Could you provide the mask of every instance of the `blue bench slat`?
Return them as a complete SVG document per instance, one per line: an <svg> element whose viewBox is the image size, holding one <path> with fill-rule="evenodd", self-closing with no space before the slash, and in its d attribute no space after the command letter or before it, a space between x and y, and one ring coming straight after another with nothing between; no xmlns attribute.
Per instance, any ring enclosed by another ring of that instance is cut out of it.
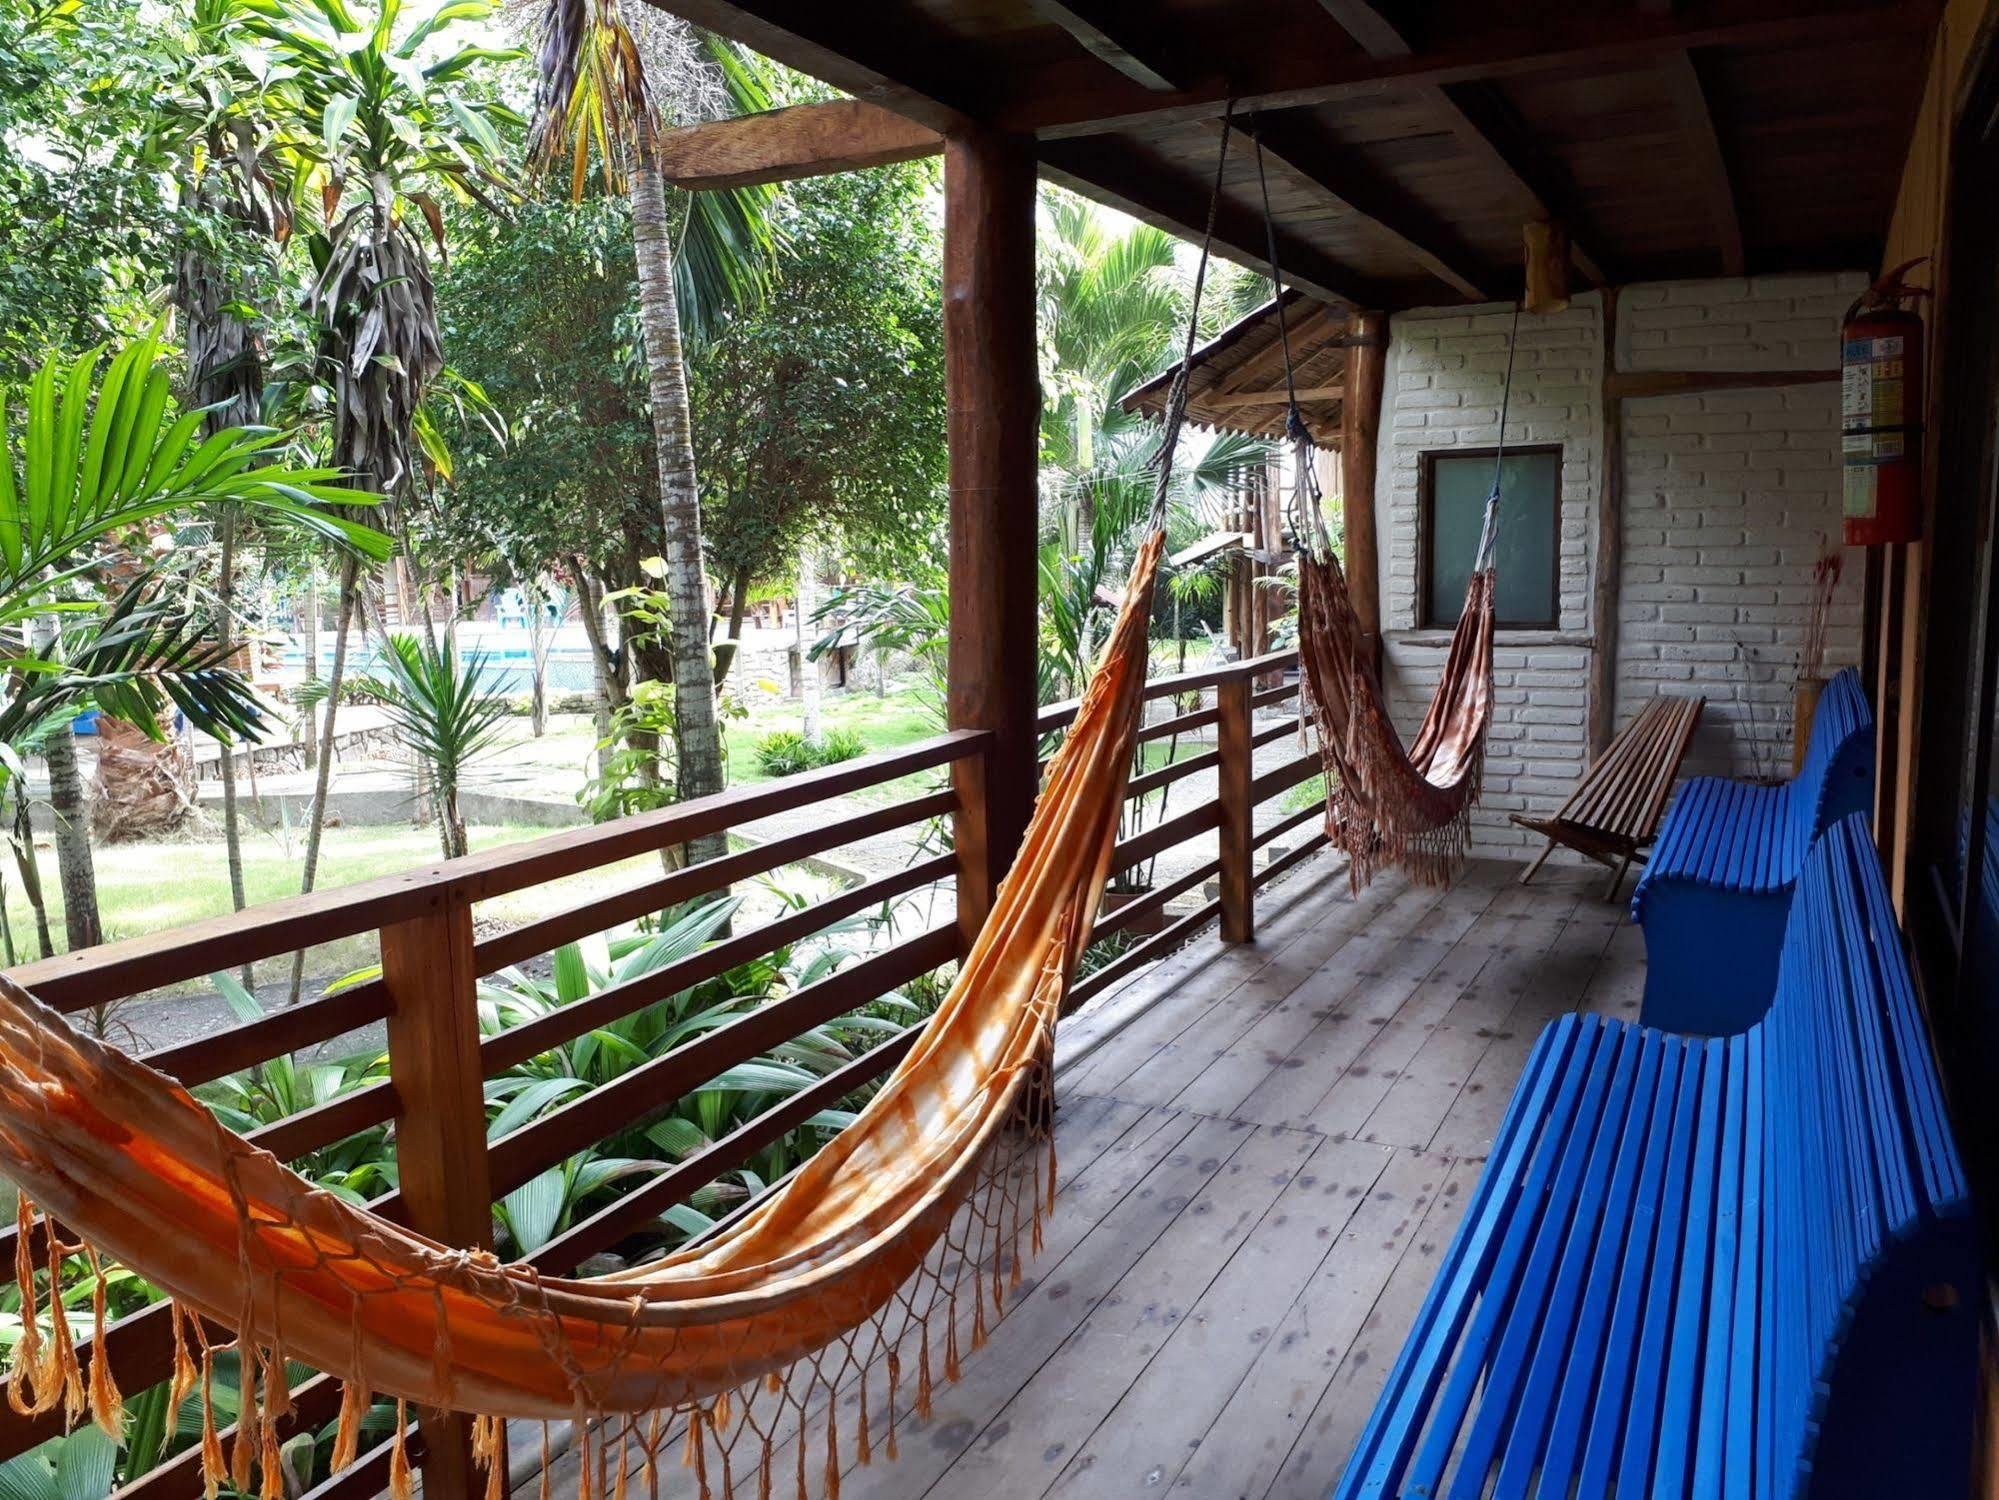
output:
<svg viewBox="0 0 1999 1500"><path fill-rule="evenodd" d="M1598 1018L1589 1018L1576 1049L1568 1086L1558 1095L1559 1129L1550 1131L1523 1183L1523 1211L1515 1215L1497 1252L1476 1318L1457 1351L1457 1365L1432 1412L1430 1433L1410 1474L1414 1487L1434 1492L1459 1443L1465 1417L1477 1398L1478 1415L1467 1438L1453 1496L1463 1492L1465 1475L1478 1476L1473 1493L1483 1494L1490 1458L1513 1413L1513 1398L1525 1352L1541 1323L1554 1260L1570 1221L1569 1210L1611 1075L1618 1036ZM1499 1342L1496 1358L1486 1357L1496 1338Z"/></svg>
<svg viewBox="0 0 1999 1500"><path fill-rule="evenodd" d="M1589 1424L1578 1493L1607 1494L1630 1417L1638 1405L1631 1394L1655 1261L1671 1253L1667 1227L1672 1220L1670 1168L1677 1136L1673 1128L1698 1076L1699 1054L1679 1038L1661 1038L1664 1052L1633 1210L1633 1221L1622 1262L1603 1370Z"/></svg>
<svg viewBox="0 0 1999 1500"><path fill-rule="evenodd" d="M1481 1452L1503 1457L1492 1500L1525 1500L1541 1463L1539 1453L1552 1420L1560 1376L1578 1352L1577 1334L1587 1285L1586 1272L1597 1256L1599 1237L1611 1234L1603 1209L1620 1169L1620 1152L1627 1140L1625 1125L1641 1080L1643 1034L1621 1029L1608 1039L1616 1050L1608 1065L1610 1080L1570 1211L1550 1202L1550 1217L1562 1225L1559 1261L1554 1270L1547 1306L1539 1328L1503 1450L1496 1434L1483 1450L1475 1427L1457 1488L1463 1489ZM1509 1348L1503 1340L1499 1360L1500 1370L1509 1369ZM1492 1409L1489 1395L1481 1419Z"/></svg>
<svg viewBox="0 0 1999 1500"><path fill-rule="evenodd" d="M1948 1399L1903 1401L1899 1427L1873 1446L1853 1435L1898 1386L1835 1392L1835 1381L1909 1378L1882 1327L1969 1369L1977 1328L1968 1311L1941 1326L1918 1294L1940 1274L1969 1290L1969 1207L1927 1036L1864 819L1855 814L1813 844L1792 902L1768 1015L1740 1035L1700 1040L1594 1016L1563 1016L1539 1037L1470 1206L1343 1478L1339 1500L1540 1500L1540 1496L1747 1500L1880 1494L1885 1480L1868 1463L1900 1465L1935 1451L1953 1475L1955 1431L1911 1439L1906 1429L1950 1414ZM1846 1346L1867 1349L1863 1374L1848 1374L1839 1357Z"/></svg>
<svg viewBox="0 0 1999 1500"><path fill-rule="evenodd" d="M1420 1419L1443 1376L1444 1357L1461 1328L1471 1300L1484 1281L1494 1243L1519 1205L1518 1185L1546 1117L1555 1088L1580 1086L1564 1064L1585 1035L1579 1018L1565 1018L1548 1027L1537 1041L1495 1141L1495 1148L1410 1335L1350 1461L1344 1494L1382 1496L1420 1432Z"/></svg>
<svg viewBox="0 0 1999 1500"><path fill-rule="evenodd" d="M1654 1211L1643 1190L1642 1170L1653 1142L1662 1149L1677 1076L1678 1056L1669 1040L1655 1031L1640 1031L1636 1078L1615 1149L1615 1171L1601 1212L1602 1227L1583 1281L1585 1289L1572 1340L1573 1358L1558 1370L1560 1385L1541 1463L1552 1481L1574 1475L1596 1392L1618 1383L1612 1367L1620 1342L1613 1317L1614 1297L1622 1283L1622 1269L1634 1252L1642 1258L1650 1243ZM1502 1469L1500 1489L1507 1494L1507 1471Z"/></svg>

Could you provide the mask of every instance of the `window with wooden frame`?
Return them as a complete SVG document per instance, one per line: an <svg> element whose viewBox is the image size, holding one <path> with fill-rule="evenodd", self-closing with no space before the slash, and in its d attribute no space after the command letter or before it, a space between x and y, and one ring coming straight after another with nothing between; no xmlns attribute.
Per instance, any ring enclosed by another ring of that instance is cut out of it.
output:
<svg viewBox="0 0 1999 1500"><path fill-rule="evenodd" d="M1498 628L1551 630L1558 627L1562 446L1508 447L1500 464L1501 496L1495 563L1497 573L1495 623ZM1451 628L1458 620L1483 524L1485 502L1491 490L1497 449L1430 450L1419 455L1418 624L1420 628Z"/></svg>

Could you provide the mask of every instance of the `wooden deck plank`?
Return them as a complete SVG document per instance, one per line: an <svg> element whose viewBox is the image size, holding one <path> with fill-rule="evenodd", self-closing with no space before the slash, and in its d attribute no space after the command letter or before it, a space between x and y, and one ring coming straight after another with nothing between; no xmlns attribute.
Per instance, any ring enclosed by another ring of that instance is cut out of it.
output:
<svg viewBox="0 0 1999 1500"><path fill-rule="evenodd" d="M1264 1500L1324 1500L1358 1439L1433 1278L1475 1182L1479 1163L1457 1162L1429 1154L1415 1158L1429 1167L1422 1201L1422 1216L1361 1324L1360 1329L1308 1418L1269 1488L1263 1492Z"/></svg>
<svg viewBox="0 0 1999 1500"><path fill-rule="evenodd" d="M1085 1496L1143 1495L1160 1489L1176 1476L1254 1365L1304 1287L1333 1253L1389 1162L1391 1151L1362 1143L1321 1141L1224 1269L1069 1464L1048 1494L1070 1500Z"/></svg>
<svg viewBox="0 0 1999 1500"><path fill-rule="evenodd" d="M963 1447L955 1463L926 1494L957 1500L1022 1500L1045 1493L1070 1458L1172 1334L1304 1165L1319 1142L1301 1133L1265 1131L1230 1123L1224 1127L1241 1137L1239 1145L1136 1262L1098 1295L1088 1314L1029 1383L1000 1409L979 1408L988 1419L975 1431L963 1432ZM1196 1135L1225 1124L1202 1120Z"/></svg>
<svg viewBox="0 0 1999 1500"><path fill-rule="evenodd" d="M1469 1190L1452 1176L1450 1163L1415 1152L1395 1151L1315 1275L1303 1285L1258 1358L1188 1457L1173 1486L1175 1492L1208 1500L1252 1500L1263 1495L1285 1467L1307 1425L1344 1369L1358 1339L1377 1322L1376 1310L1397 1269L1420 1242L1434 1245L1416 1273L1427 1277ZM1323 1468L1317 1493L1320 1499L1333 1487L1334 1469ZM1371 1330L1369 1339L1385 1338L1389 1328ZM1391 1330L1398 1341L1405 1322Z"/></svg>
<svg viewBox="0 0 1999 1500"><path fill-rule="evenodd" d="M1552 868L1522 889L1510 864L1475 862L1450 892L1415 889L1393 876L1350 898L1337 865L1323 858L1300 869L1255 944L1223 948L1209 934L1067 1021L1058 1048L1060 1193L1043 1249L956 1385L939 1385L929 1422L899 1412L900 1461L883 1460L880 1382L873 1387L877 1461L862 1469L852 1454L855 1395L842 1394L845 1500L1138 1497L1171 1491L1198 1500L1322 1499L1332 1486L1426 1289L1535 1035L1550 1016L1578 1007L1632 1015L1643 987L1643 948L1622 907L1597 900L1598 872ZM556 1466L551 1493L564 1500L576 1493L574 1460ZM795 1458L781 1452L775 1467L787 1494ZM667 1472L667 1494L690 1492L691 1476ZM815 1433L809 1467L818 1486L824 1439Z"/></svg>

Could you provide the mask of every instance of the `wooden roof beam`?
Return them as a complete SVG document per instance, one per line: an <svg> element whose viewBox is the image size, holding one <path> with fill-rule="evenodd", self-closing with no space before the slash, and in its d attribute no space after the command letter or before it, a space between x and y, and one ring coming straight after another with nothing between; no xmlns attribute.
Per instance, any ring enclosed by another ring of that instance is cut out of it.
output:
<svg viewBox="0 0 1999 1500"><path fill-rule="evenodd" d="M1107 140L1044 141L1039 150L1043 177L1181 237L1198 240L1207 218L1209 184L1194 182L1119 143ZM1278 252L1285 282L1321 300L1361 306L1385 306L1386 289L1361 277L1279 229ZM1269 269L1263 254L1265 239L1260 217L1225 199L1217 212L1215 253L1266 275ZM1101 185L1106 179L1128 184L1143 181L1145 189L1114 191Z"/></svg>
<svg viewBox="0 0 1999 1500"><path fill-rule="evenodd" d="M1589 247L1589 231L1575 222L1574 194L1545 161L1524 165L1523 157L1545 155L1527 145L1524 127L1518 125L1491 91L1435 84L1418 84L1411 90L1444 120L1461 147L1484 162L1488 169L1508 178L1533 205L1538 217L1559 219L1569 236L1572 261L1592 281L1602 285L1607 281L1597 257ZM1415 56L1415 41L1405 27L1374 0L1319 0L1322 6L1372 58L1390 60ZM1557 213L1555 202L1566 201L1567 213Z"/></svg>
<svg viewBox="0 0 1999 1500"><path fill-rule="evenodd" d="M942 152L943 136L916 121L860 100L832 100L709 122L661 133L658 152L664 177L678 187L695 190L729 188L780 182L907 161Z"/></svg>
<svg viewBox="0 0 1999 1500"><path fill-rule="evenodd" d="M1189 87L1195 80L1179 56L1161 42L1161 19L1155 5L1148 5L1144 16L1135 16L1118 0L1032 0L1033 8L1052 23L1058 25L1090 53L1127 78L1152 91L1171 92Z"/></svg>
<svg viewBox="0 0 1999 1500"><path fill-rule="evenodd" d="M1724 275L1738 277L1745 274L1746 258L1737 201L1727 160L1708 95L1692 52L1682 49L1664 55L1658 70L1677 116L1685 145L1692 159L1710 215Z"/></svg>
<svg viewBox="0 0 1999 1500"><path fill-rule="evenodd" d="M1729 7L1658 16L1603 6L1566 17L1560 29L1508 19L1506 6L1487 8L1498 19L1490 30L1455 34L1439 49L1380 56L1333 53L1315 47L1273 47L1253 65L1226 77L1214 73L1189 88L1166 95L1125 80L1044 77L1031 92L1001 101L988 120L996 128L1056 140L1219 116L1232 98L1239 114L1320 105L1379 94L1385 86L1437 87L1563 70L1588 71L1648 64L1667 51L1691 47L1829 45L1913 32L1928 37L1934 30L1939 0L1855 0L1834 10L1823 0L1731 0ZM654 0L670 9L716 0ZM773 9L781 0L753 0L758 9ZM782 0L791 9L801 0Z"/></svg>
<svg viewBox="0 0 1999 1500"><path fill-rule="evenodd" d="M1487 271L1453 234L1399 189L1378 179L1375 173L1356 166L1351 153L1283 118L1259 117L1249 129L1262 143L1265 160L1303 182L1346 215L1365 220L1424 269L1464 296L1487 301L1495 294Z"/></svg>
<svg viewBox="0 0 1999 1500"><path fill-rule="evenodd" d="M847 7L823 4L820 0L646 0L656 8L738 42L854 96L945 133L963 129L983 108L964 80L978 76L948 36L909 17L898 27L853 27L843 24L853 13Z"/></svg>

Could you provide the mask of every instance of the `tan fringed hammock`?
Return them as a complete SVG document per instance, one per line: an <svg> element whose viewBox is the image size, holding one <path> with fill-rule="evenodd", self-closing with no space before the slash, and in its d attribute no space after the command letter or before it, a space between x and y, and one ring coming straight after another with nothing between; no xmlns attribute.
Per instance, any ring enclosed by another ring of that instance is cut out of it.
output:
<svg viewBox="0 0 1999 1500"><path fill-rule="evenodd" d="M591 1279L554 1278L409 1232L322 1190L226 1128L174 1081L76 1030L17 986L0 979L0 1170L21 1187L18 1274L25 1316L7 1393L16 1410L88 1415L118 1437L121 1401L100 1351L83 1370L57 1298L63 1260L78 1253L122 1261L171 1295L175 1345L171 1397L202 1399L204 1478L282 1500L277 1424L291 1409L284 1364L296 1359L344 1381L333 1465L351 1463L371 1398L398 1403L390 1490L406 1500L414 1484L404 1440L408 1404L475 1414L474 1455L486 1466L488 1500L501 1500L508 1463L498 1419L573 1420L582 1451L582 1500L625 1493L635 1458L650 1494L659 1493L662 1442L678 1432L700 1496L773 1495L777 1482L838 1497L843 1418L856 1460L895 1450L899 1397L927 1416L933 1381L959 1377L961 1326L975 1349L998 1314L1055 1197L1051 1090L1054 1025L1107 878L1136 741L1156 571L1209 246L1203 245L1176 391L1169 400L1148 537L1138 552L1117 621L988 920L924 1033L856 1120L764 1202L704 1241L655 1261ZM242 1418L227 1453L217 1434L205 1321L237 1331ZM1230 135L1226 118L1209 211L1208 244ZM49 1214L46 1256L37 1268L32 1214ZM104 1294L99 1276L94 1351L103 1350Z"/></svg>
<svg viewBox="0 0 1999 1500"><path fill-rule="evenodd" d="M795 1441L798 1490L823 1469L825 1493L838 1493L838 1397L859 1400L849 1437L863 1461L881 1437L892 1454L898 1386L912 1382L920 1415L936 1378L957 1378L961 1321L979 1345L1051 1203L1056 1170L1044 1107L1055 1020L1107 875L1134 744L1155 572L1164 536L1155 531L1140 551L1119 619L988 922L923 1036L860 1116L761 1206L699 1246L596 1279L549 1278L403 1230L321 1190L227 1129L175 1082L73 1028L18 987L0 979L0 1169L22 1187L19 1276L27 1316L7 1392L18 1410L87 1412L116 1437L120 1399L101 1358L83 1372L60 1315L37 1327L67 1254L105 1255L134 1268L174 1298L176 1403L198 1389L207 1412L206 1479L282 1494L275 1422L289 1410L283 1372L287 1358L336 1374L346 1383L335 1462L351 1460L370 1396L506 1419L576 1419L586 1443L596 1418L645 1416L643 1424L612 1423L613 1453L654 1450L667 1432L685 1427L687 1461L720 1496L741 1482L768 1496L773 1452ZM240 1331L243 1417L232 1453L217 1442L200 1318ZM50 1243L45 1266L34 1264L29 1216L37 1205L84 1244ZM488 1422L477 1441L496 1495L507 1465ZM396 1489L408 1489L407 1459L398 1455Z"/></svg>

